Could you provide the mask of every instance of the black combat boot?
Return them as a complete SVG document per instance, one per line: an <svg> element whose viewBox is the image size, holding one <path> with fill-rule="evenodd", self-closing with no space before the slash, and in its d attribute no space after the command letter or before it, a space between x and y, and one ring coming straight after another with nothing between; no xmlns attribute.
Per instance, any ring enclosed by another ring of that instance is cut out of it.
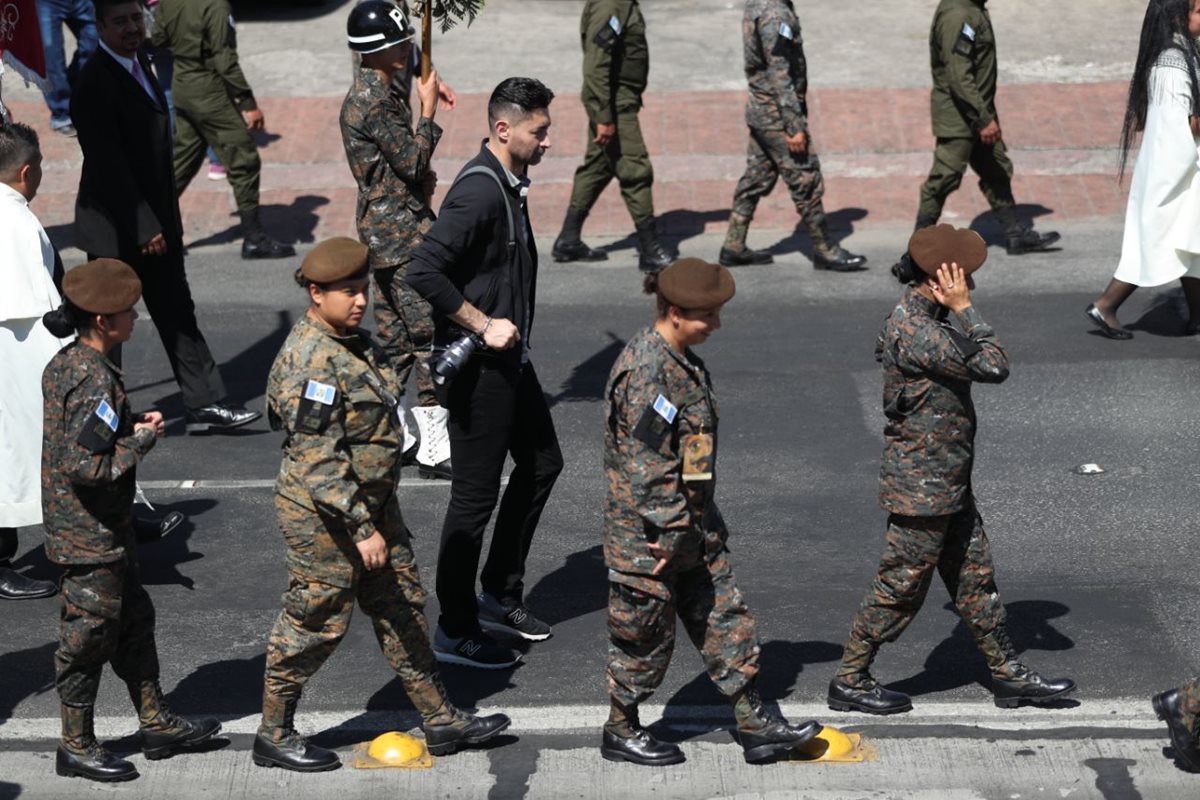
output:
<svg viewBox="0 0 1200 800"><path fill-rule="evenodd" d="M657 236L654 219L651 218L635 224L638 238L639 261L638 268L644 272L656 272L670 265L674 261L673 257L661 243Z"/></svg>
<svg viewBox="0 0 1200 800"><path fill-rule="evenodd" d="M436 756L450 755L469 745L479 745L491 739L505 730L511 725L511 720L506 714L495 714L484 716L477 716L454 708L449 720L445 722L423 722L422 727L429 752Z"/></svg>
<svg viewBox="0 0 1200 800"><path fill-rule="evenodd" d="M723 266L732 267L769 264L773 262L773 257L769 252L752 250L746 246L745 242L751 220L748 216L738 213L731 213L725 241L719 252L718 262Z"/></svg>
<svg viewBox="0 0 1200 800"><path fill-rule="evenodd" d="M681 763L686 759L678 745L658 740L640 725L637 706L623 706L614 699L611 706L610 717L603 729L601 752L603 758L610 761L622 761L645 766L662 766Z"/></svg>
<svg viewBox="0 0 1200 800"><path fill-rule="evenodd" d="M827 694L827 702L830 709L837 711L857 711L870 714L885 715L906 712L912 709L911 699L905 694L887 689L871 676L869 669L877 651L876 646L852 636L846 645L838 673L830 682Z"/></svg>
<svg viewBox="0 0 1200 800"><path fill-rule="evenodd" d="M79 777L100 782L115 782L132 780L140 776L133 764L110 753L97 742L94 735L94 712L92 706L80 707L63 704L61 708L62 720L62 740L57 748L55 770L57 775L65 777Z"/></svg>
<svg viewBox="0 0 1200 800"><path fill-rule="evenodd" d="M1034 231L1031 224L1020 221L1012 207L1006 207L994 211L1004 230L1006 245L1006 252L1010 255L1018 255L1045 250L1057 242L1061 238L1059 233L1055 232L1039 233Z"/></svg>
<svg viewBox="0 0 1200 800"><path fill-rule="evenodd" d="M750 684L733 698L734 713L737 720L738 738L743 748L745 762L753 764L769 763L778 760L813 738L822 730L822 726L812 719L796 725L789 724L786 720L766 708L754 685Z"/></svg>
<svg viewBox="0 0 1200 800"><path fill-rule="evenodd" d="M1018 708L1023 702L1035 705L1045 705L1060 699L1075 690L1076 684L1068 678L1045 679L1022 663L1008 634L1006 626L1002 625L977 639L977 644L987 663L992 675L992 689L996 706L1002 708Z"/></svg>
<svg viewBox="0 0 1200 800"><path fill-rule="evenodd" d="M557 262L588 261L598 261L607 260L608 256L606 252L590 248L581 239L582 226L588 215L588 211L580 211L568 206L562 228L552 247L552 257Z"/></svg>
<svg viewBox="0 0 1200 800"><path fill-rule="evenodd" d="M214 718L203 718L193 721L175 714L165 702L161 688L157 680L147 680L126 685L138 714L140 726L139 731L143 752L147 759L154 760L166 758L178 751L191 749L209 740L220 731L222 725Z"/></svg>
<svg viewBox="0 0 1200 800"><path fill-rule="evenodd" d="M253 744L252 759L256 765L264 767L277 767L299 772L317 772L340 768L340 760L335 752L309 743L292 727L298 698L284 699L264 691L263 718Z"/></svg>
<svg viewBox="0 0 1200 800"><path fill-rule="evenodd" d="M851 253L832 241L828 228L827 221L823 214L813 220L806 223L813 246L813 267L818 270L827 270L841 272L865 271L867 259L863 256Z"/></svg>
<svg viewBox="0 0 1200 800"><path fill-rule="evenodd" d="M259 212L257 208L249 211L239 212L243 228L243 240L241 256L245 260L283 258L295 255L294 247L278 242L268 235L262 226L259 216Z"/></svg>
<svg viewBox="0 0 1200 800"><path fill-rule="evenodd" d="M1167 723L1173 748L1179 759L1193 772L1200 772L1200 747L1195 730L1188 727L1187 716L1184 706L1184 695L1179 689L1172 689L1152 696L1152 706L1158 718Z"/></svg>

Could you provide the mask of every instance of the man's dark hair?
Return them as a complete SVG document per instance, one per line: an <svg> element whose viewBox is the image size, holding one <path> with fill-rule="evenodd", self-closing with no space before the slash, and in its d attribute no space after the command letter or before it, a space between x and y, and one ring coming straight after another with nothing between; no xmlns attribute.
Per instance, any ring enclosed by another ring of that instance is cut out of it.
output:
<svg viewBox="0 0 1200 800"><path fill-rule="evenodd" d="M144 10L144 7L140 0L94 0L94 6L97 20L102 21L106 19L108 15L114 7L127 4L131 2L137 2L140 10Z"/></svg>
<svg viewBox="0 0 1200 800"><path fill-rule="evenodd" d="M29 126L18 122L9 124L0 126L0 180L8 181L16 178L18 173L23 166L33 162L41 152L36 131Z"/></svg>
<svg viewBox="0 0 1200 800"><path fill-rule="evenodd" d="M553 92L541 82L533 78L513 77L504 80L493 91L488 104L488 116L489 126L494 126L497 120L503 118L512 123L520 122L529 117L535 110L548 108L554 96Z"/></svg>

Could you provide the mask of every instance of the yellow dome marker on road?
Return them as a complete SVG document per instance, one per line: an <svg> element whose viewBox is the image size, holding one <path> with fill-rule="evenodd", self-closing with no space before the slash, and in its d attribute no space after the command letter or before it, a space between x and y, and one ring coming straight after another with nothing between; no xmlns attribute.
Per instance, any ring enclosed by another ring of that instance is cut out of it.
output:
<svg viewBox="0 0 1200 800"><path fill-rule="evenodd" d="M863 742L861 734L855 733L848 734L826 725L815 737L796 749L797 757L788 760L797 763L833 762L838 763L858 763L875 760L877 756L873 748Z"/></svg>
<svg viewBox="0 0 1200 800"><path fill-rule="evenodd" d="M381 734L369 742L360 743L354 747L352 765L359 769L386 768L425 769L432 767L433 760L423 740L409 734L394 731Z"/></svg>

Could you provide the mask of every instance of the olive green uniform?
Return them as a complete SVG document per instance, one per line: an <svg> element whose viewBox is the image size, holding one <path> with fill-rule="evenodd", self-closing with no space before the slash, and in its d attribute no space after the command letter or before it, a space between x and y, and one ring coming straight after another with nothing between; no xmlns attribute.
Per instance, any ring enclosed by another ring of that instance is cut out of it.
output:
<svg viewBox="0 0 1200 800"><path fill-rule="evenodd" d="M1001 140L990 146L979 139L979 132L996 118L997 58L994 32L984 0L941 0L933 19L929 38L933 87L931 95L932 131L937 140L932 170L921 189L917 223L918 228L938 223L946 198L961 185L963 175L969 164L979 177L980 189L992 208L1003 217L1010 217L1014 202L1011 187L1013 167Z"/></svg>
<svg viewBox="0 0 1200 800"><path fill-rule="evenodd" d="M205 157L206 147L212 146L226 170L239 212L252 212L258 208L261 164L256 145L241 114L258 107L238 61L235 28L229 0L161 0L156 16L152 41L155 47L170 48L175 60L172 90L175 109L174 168L177 191L182 193L198 171Z"/></svg>
<svg viewBox="0 0 1200 800"><path fill-rule="evenodd" d="M623 199L635 224L648 222L653 216L652 186L653 171L638 119L649 71L649 54L645 33L645 24L637 0L587 0L582 15L580 33L584 57L583 66L584 81L581 98L589 119L588 144L583 163L576 169L570 207L586 215L612 179L617 178ZM599 124L616 124L616 135L603 149L593 141Z"/></svg>

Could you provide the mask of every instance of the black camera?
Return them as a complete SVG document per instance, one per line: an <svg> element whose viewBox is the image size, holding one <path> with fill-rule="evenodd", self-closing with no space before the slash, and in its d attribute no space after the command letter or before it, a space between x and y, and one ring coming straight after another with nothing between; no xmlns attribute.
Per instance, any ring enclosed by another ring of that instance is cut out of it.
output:
<svg viewBox="0 0 1200 800"><path fill-rule="evenodd" d="M456 377L478 349L486 347L481 337L474 333L470 333L463 336L436 355L431 366L432 380L438 386L444 386Z"/></svg>

